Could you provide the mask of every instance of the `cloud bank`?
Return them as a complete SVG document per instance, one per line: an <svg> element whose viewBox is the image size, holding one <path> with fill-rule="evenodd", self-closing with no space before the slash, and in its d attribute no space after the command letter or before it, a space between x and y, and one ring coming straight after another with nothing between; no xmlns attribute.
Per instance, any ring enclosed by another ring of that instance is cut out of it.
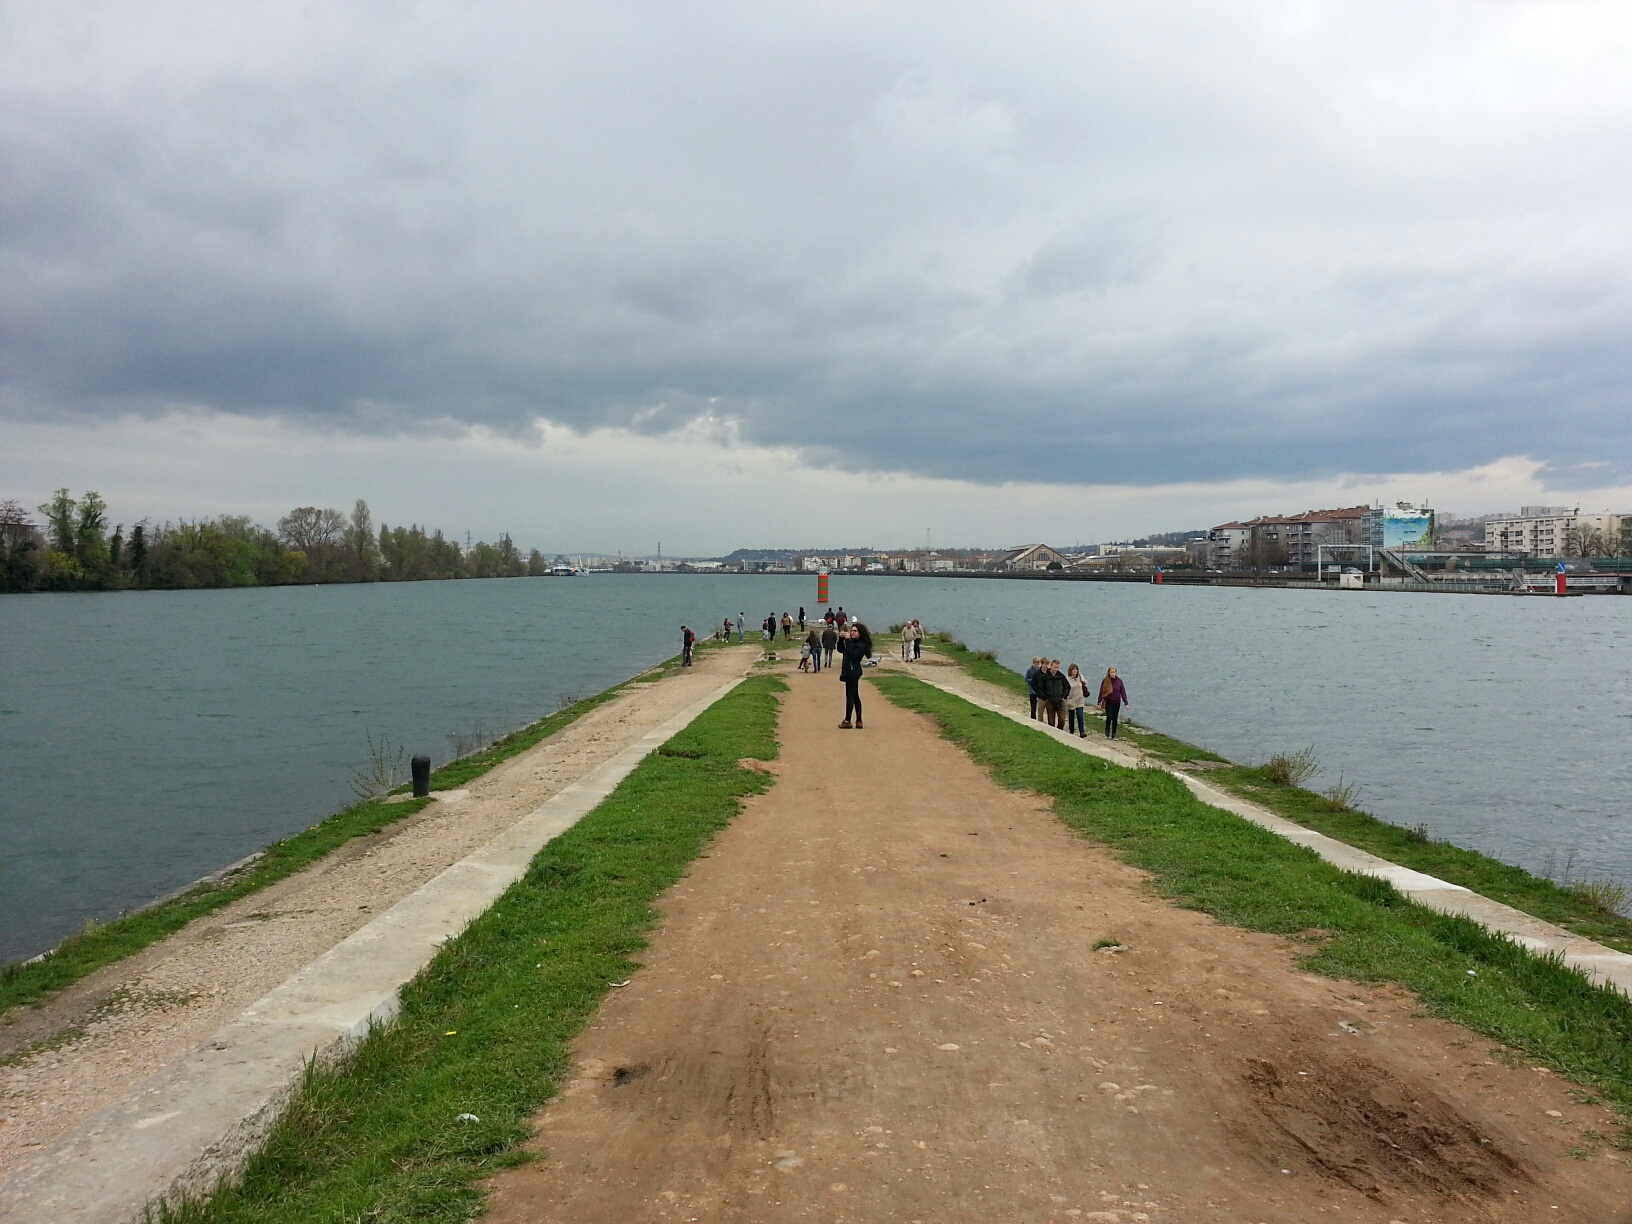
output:
<svg viewBox="0 0 1632 1224"><path fill-rule="evenodd" d="M803 470L990 487L1320 487L1352 476L1469 471L1528 455L1531 482L1559 492L1632 484L1632 244L1624 217L1632 173L1632 23L1612 4L1362 3L899 5L165 4L8 5L0 24L0 413L15 425L110 438L130 419L244 418L315 436L531 438L542 423L589 438L655 439L682 455L713 430Z"/></svg>

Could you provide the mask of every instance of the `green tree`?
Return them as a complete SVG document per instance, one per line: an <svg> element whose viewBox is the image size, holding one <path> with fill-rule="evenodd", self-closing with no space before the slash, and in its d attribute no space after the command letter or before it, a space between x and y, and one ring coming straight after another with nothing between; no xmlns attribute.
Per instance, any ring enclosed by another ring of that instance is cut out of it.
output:
<svg viewBox="0 0 1632 1224"><path fill-rule="evenodd" d="M47 539L49 547L57 552L70 555L75 551L78 505L65 486L56 490L51 500L37 508L45 518L47 526Z"/></svg>

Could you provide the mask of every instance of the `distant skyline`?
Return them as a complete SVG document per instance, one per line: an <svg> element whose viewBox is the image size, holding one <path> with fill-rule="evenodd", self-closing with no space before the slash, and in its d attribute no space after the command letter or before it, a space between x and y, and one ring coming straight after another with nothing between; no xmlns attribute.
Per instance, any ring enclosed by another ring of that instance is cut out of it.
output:
<svg viewBox="0 0 1632 1224"><path fill-rule="evenodd" d="M118 518L244 513L269 524L294 505L370 502L376 516L554 551L694 555L846 537L900 549L931 531L944 542L1099 541L1319 506L1422 499L1465 516L1543 502L1632 511L1632 158L1632 9L1618 3L1447 3L849 4L233 5L129 2L0 7L0 466L0 495L34 505L59 485L100 490Z"/></svg>

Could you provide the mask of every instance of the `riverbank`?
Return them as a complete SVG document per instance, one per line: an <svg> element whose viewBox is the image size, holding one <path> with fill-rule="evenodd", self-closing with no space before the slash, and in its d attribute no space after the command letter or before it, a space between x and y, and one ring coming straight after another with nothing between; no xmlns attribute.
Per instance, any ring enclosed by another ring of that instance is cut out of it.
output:
<svg viewBox="0 0 1632 1224"><path fill-rule="evenodd" d="M536 725L473 761L455 762L435 780L443 789L419 811L414 803L378 805L393 816L392 823L368 835L354 836L296 872L239 893L224 889L165 912L166 921L192 920L144 949L5 1014L0 1031L0 1179L9 1178L32 1154L41 1153L180 1060L314 960L387 916L392 907L562 791L743 670L727 651L708 650L692 669L660 668ZM30 975L53 971L51 959L24 968L21 983L36 988L52 983ZM71 954L66 964L84 969L86 962ZM188 907L207 904L206 912L187 914Z"/></svg>

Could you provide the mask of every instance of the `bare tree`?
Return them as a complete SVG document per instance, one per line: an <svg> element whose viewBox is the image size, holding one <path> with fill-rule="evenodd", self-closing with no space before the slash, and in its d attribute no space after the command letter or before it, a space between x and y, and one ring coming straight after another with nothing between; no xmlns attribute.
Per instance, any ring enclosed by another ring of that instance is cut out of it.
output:
<svg viewBox="0 0 1632 1224"><path fill-rule="evenodd" d="M278 534L289 547L313 554L322 554L341 543L345 535L348 521L340 511L333 509L321 509L311 506L296 508L278 521Z"/></svg>

